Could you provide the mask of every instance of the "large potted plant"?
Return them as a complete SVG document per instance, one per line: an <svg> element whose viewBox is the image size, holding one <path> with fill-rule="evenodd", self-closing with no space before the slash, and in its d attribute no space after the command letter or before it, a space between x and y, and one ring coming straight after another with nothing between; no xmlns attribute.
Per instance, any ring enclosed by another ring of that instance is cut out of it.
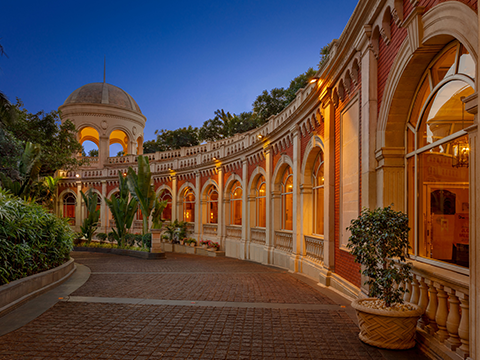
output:
<svg viewBox="0 0 480 360"><path fill-rule="evenodd" d="M408 349L415 346L415 334L417 321L423 311L419 306L403 301L403 295L407 290L404 285L412 281L411 264L407 263L409 243L408 238L409 227L408 218L404 213L395 211L389 206L385 208L378 208L374 210L364 209L357 219L352 220L351 225L346 229L352 232L347 245L355 259L355 261L363 266L361 273L367 277L365 284L368 285L370 299L356 299L351 306L356 310L360 328L359 338L364 342L377 347L389 349Z"/></svg>

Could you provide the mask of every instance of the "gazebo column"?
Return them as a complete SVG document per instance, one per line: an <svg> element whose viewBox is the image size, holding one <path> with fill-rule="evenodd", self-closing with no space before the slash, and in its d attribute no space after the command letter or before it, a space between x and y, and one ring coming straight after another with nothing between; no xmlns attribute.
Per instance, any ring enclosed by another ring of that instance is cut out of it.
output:
<svg viewBox="0 0 480 360"><path fill-rule="evenodd" d="M273 218L272 187L272 148L269 146L264 147L265 161L265 170L266 176L265 180L266 184L266 239L265 243L263 263L268 264L273 263L273 241L274 231Z"/></svg>

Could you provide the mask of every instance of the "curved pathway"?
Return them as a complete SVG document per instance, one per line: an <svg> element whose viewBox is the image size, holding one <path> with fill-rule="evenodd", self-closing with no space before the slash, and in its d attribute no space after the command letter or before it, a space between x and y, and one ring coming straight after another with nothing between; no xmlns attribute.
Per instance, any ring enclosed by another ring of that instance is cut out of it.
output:
<svg viewBox="0 0 480 360"><path fill-rule="evenodd" d="M348 301L329 290L316 286L314 282L280 269L228 258L215 258L177 254L167 254L167 260L144 260L107 254L74 252L73 257L92 271L86 283L33 321L17 330L0 337L0 359L385 359L424 358L414 352L389 352L382 351L364 344L358 339L358 328Z"/></svg>

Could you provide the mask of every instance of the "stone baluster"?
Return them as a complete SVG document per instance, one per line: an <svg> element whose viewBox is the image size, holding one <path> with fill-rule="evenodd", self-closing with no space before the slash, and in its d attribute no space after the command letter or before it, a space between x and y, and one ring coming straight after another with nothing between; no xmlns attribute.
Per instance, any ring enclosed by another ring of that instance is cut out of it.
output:
<svg viewBox="0 0 480 360"><path fill-rule="evenodd" d="M448 295L444 290L444 286L440 284L436 284L437 289L438 306L436 315L435 320L438 327L438 331L436 332L435 336L440 342L444 342L448 337L448 332L446 326L447 319L448 315L448 306L447 301Z"/></svg>
<svg viewBox="0 0 480 360"><path fill-rule="evenodd" d="M419 296L420 294L419 289L419 285L418 281L414 275L411 285L412 288L412 292L410 302L416 305L419 301Z"/></svg>
<svg viewBox="0 0 480 360"><path fill-rule="evenodd" d="M445 344L450 350L455 351L461 344L458 334L458 329L460 321L459 304L460 303L456 295L455 289L447 288L444 290L446 290L449 295L449 313L447 319L446 325L449 337L445 342Z"/></svg>
<svg viewBox="0 0 480 360"><path fill-rule="evenodd" d="M428 319L425 313L426 307L427 309L429 299L428 298L428 288L423 277L419 277L420 279L419 284L420 284L419 288L420 288L419 300L418 305L422 309L424 313L423 314L418 321L417 327L418 326L423 329L425 328L425 327L428 323Z"/></svg>
<svg viewBox="0 0 480 360"><path fill-rule="evenodd" d="M435 319L438 306L437 293L435 286L434 281L430 280L427 280L429 296L429 300L428 305L425 312L428 319L429 323L426 328L426 330L429 334L433 335L438 329Z"/></svg>
<svg viewBox="0 0 480 360"><path fill-rule="evenodd" d="M409 302L410 302L412 294L412 286L411 282L407 282L405 285L406 290L409 290L404 293L404 301Z"/></svg>
<svg viewBox="0 0 480 360"><path fill-rule="evenodd" d="M456 352L462 356L465 360L469 355L470 351L469 350L469 296L463 293L459 293L459 298L461 302L461 318L458 330L458 334L460 338L461 343L460 347L456 349Z"/></svg>

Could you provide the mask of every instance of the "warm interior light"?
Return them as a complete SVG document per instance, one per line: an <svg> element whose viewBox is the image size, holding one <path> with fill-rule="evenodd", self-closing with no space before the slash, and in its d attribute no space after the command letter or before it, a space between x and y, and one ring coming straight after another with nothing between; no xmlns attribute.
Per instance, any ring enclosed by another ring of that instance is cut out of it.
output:
<svg viewBox="0 0 480 360"><path fill-rule="evenodd" d="M310 83L314 83L318 81L318 78L315 77L311 79L310 82Z"/></svg>
<svg viewBox="0 0 480 360"><path fill-rule="evenodd" d="M261 139L263 138L263 135L259 134L258 133L258 138Z"/></svg>
<svg viewBox="0 0 480 360"><path fill-rule="evenodd" d="M124 171L123 176L126 177L127 175L126 171L125 173Z"/></svg>
<svg viewBox="0 0 480 360"><path fill-rule="evenodd" d="M216 161L217 160L216 157L213 157L213 161Z"/></svg>
<svg viewBox="0 0 480 360"><path fill-rule="evenodd" d="M78 178L81 176L78 174L74 175Z"/></svg>

